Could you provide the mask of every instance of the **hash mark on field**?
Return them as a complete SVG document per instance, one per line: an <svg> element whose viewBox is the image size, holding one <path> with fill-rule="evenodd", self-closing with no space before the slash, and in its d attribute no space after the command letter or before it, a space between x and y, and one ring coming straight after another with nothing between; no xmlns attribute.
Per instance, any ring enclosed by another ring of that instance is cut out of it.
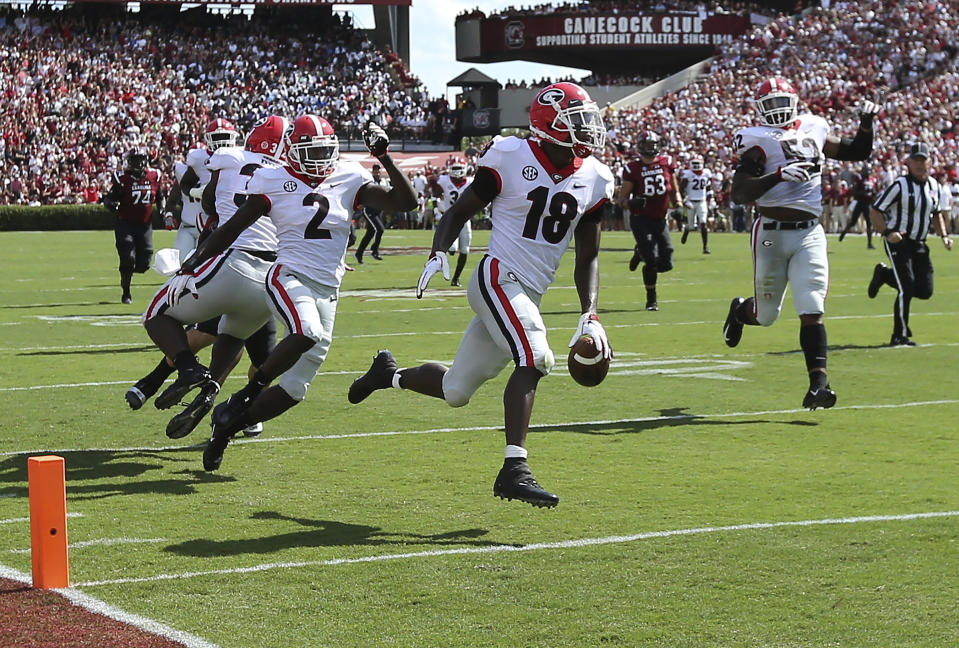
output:
<svg viewBox="0 0 959 648"><path fill-rule="evenodd" d="M721 526L711 526L639 533L630 535L613 536L524 545L500 545L377 555L361 557L311 561L268 563L248 567L135 577L83 582L75 584L75 588L182 579L207 576L252 573L277 569L343 565L442 556L484 554L578 548L635 542L643 540L714 533L770 529L878 522L901 521L959 516L959 510L896 515L881 515L780 522L761 522Z"/></svg>
<svg viewBox="0 0 959 648"><path fill-rule="evenodd" d="M16 518L0 519L0 524L21 523L30 521L30 517L19 517L21 518ZM65 517L72 518L76 518L83 517L83 513L67 513Z"/></svg>
<svg viewBox="0 0 959 648"><path fill-rule="evenodd" d="M694 413L665 416L658 416L611 420L571 421L529 425L530 430L548 429L650 422L750 417L770 415L811 414L804 408L781 410L765 410L745 412ZM326 440L423 435L454 432L498 431L503 429L501 424L480 426L436 428L420 430L400 430L286 437L257 437L231 440L231 446L260 443L290 442L316 440ZM194 445L162 446L145 446L114 448L83 448L47 450L25 450L0 452L0 456L8 456L43 453L69 453L80 454L88 452L146 452L191 450L204 447L205 441ZM831 408L831 412L847 410L892 409L907 407L922 407L957 404L959 399L929 401L839 406Z"/></svg>

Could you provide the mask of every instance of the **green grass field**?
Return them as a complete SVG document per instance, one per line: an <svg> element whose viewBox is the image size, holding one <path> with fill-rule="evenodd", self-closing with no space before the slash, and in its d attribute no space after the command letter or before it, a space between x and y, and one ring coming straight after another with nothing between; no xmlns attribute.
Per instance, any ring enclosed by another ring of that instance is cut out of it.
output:
<svg viewBox="0 0 959 648"><path fill-rule="evenodd" d="M931 239L937 290L931 301L913 303L914 348L889 348L893 291L869 301L864 292L880 251L866 251L864 237L830 238L831 284L827 307L830 379L840 398L835 409L810 412L799 407L807 383L790 294L774 327L748 328L738 349L727 349L720 335L730 298L752 292L747 235L713 235L711 256L702 256L697 234L677 250L675 271L660 278L660 312L645 312L641 273L626 270L632 238L622 231L603 235L601 313L617 357L604 384L586 390L565 374L566 344L579 315L570 252L542 306L559 367L540 383L529 442L530 463L540 483L562 497L558 509L542 510L492 497L492 482L502 462L502 391L508 371L487 385L461 410L413 393L379 392L358 407L348 404L345 392L379 348L389 347L403 366L452 359L470 314L463 289L452 289L438 277L424 300L412 297L424 256L391 254L391 246L428 246L429 233L386 231L384 262L369 261L345 278L331 354L303 404L268 424L262 438L231 444L218 473L203 473L199 454L209 428L204 424L179 445L163 436L171 411L129 411L122 394L159 359L138 319L161 278L153 272L134 278L134 305L121 306L111 232L1 233L0 336L0 522L28 515L26 456L54 451L66 458L70 543L73 584L93 597L228 648L355 647L582 647L589 646L884 647L959 645L959 397L955 372L959 350L959 257ZM0 523L0 565L30 573L29 525ZM172 244L172 234L159 232L157 248ZM238 370L223 392L243 386Z"/></svg>

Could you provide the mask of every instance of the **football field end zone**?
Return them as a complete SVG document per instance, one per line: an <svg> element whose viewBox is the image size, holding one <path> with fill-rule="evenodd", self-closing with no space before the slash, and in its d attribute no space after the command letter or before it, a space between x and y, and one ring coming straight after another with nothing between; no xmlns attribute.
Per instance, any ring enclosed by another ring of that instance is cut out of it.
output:
<svg viewBox="0 0 959 648"><path fill-rule="evenodd" d="M109 642L93 630L89 630L91 645L130 648L146 647L153 648L219 648L219 646L189 633L181 631L149 618L127 612L80 591L73 587L45 591L59 595L78 608L93 621L98 617L104 617L111 622L97 621L97 625L109 626L110 638ZM75 635L79 630L68 625L64 626L60 606L43 606L42 610L48 614L46 619L28 615L29 603L24 602L22 618L38 622L37 634L47 646L56 640L59 629L61 637L66 634ZM0 578L30 586L32 582L30 575L0 564ZM14 605L16 594L6 594L5 604ZM30 648L30 643L19 644L17 648ZM109 628L103 627L104 635ZM130 628L125 633L124 626ZM35 593L39 590L29 590Z"/></svg>
<svg viewBox="0 0 959 648"><path fill-rule="evenodd" d="M801 413L812 414L806 407L777 410L763 410L739 412L700 413L620 419L531 424L529 428L531 432L544 429L667 421L712 419L784 415ZM455 432L503 430L502 424L479 426L434 428L419 430L405 430L283 437L262 437L237 439L231 440L231 446L261 443L290 442L303 441L428 435ZM108 448L41 449L8 451L0 452L0 457L46 453L66 453L79 454L87 452L163 452L201 449L206 445L204 441L197 444L173 446L143 446ZM959 398L901 403L870 404L835 406L829 412L879 409L895 409L907 407L923 407L959 404Z"/></svg>
<svg viewBox="0 0 959 648"><path fill-rule="evenodd" d="M959 511L937 511L920 513L889 515L877 515L793 521L743 523L734 525L697 527L671 530L646 532L634 534L521 545L500 545L375 555L361 557L310 561L267 563L247 567L123 578L75 583L74 589L138 583L178 580L208 576L219 576L254 573L274 570L332 566L458 555L485 555L497 553L518 553L534 551L572 549L682 536L801 527L889 522L955 517L959 516Z"/></svg>

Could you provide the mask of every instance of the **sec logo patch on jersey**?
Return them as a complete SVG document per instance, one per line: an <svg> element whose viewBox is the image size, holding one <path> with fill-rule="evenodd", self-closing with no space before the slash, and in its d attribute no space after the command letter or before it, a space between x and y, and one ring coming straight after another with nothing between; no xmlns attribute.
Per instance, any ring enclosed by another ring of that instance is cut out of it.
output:
<svg viewBox="0 0 959 648"><path fill-rule="evenodd" d="M284 182L283 187L284 191L291 193L295 192L297 190L298 184L294 181L292 180Z"/></svg>
<svg viewBox="0 0 959 648"><path fill-rule="evenodd" d="M529 181L537 180L538 176L538 171L535 167L531 166L527 166L523 168L522 173L523 178Z"/></svg>

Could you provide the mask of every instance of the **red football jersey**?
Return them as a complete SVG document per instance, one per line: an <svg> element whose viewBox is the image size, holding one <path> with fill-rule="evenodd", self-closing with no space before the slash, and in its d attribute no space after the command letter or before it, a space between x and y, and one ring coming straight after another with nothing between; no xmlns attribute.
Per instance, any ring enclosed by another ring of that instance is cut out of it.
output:
<svg viewBox="0 0 959 648"><path fill-rule="evenodd" d="M120 188L119 204L117 213L120 218L134 224L146 224L151 222L153 205L157 200L160 189L160 172L153 169L147 169L142 178L135 178L127 172L115 177L115 182Z"/></svg>
<svg viewBox="0 0 959 648"><path fill-rule="evenodd" d="M632 182L631 198L645 198L645 207L631 209L632 214L647 218L662 219L666 218L669 197L675 194L673 170L666 156L659 156L651 164L646 164L640 159L635 159L627 165L623 175L623 180Z"/></svg>

